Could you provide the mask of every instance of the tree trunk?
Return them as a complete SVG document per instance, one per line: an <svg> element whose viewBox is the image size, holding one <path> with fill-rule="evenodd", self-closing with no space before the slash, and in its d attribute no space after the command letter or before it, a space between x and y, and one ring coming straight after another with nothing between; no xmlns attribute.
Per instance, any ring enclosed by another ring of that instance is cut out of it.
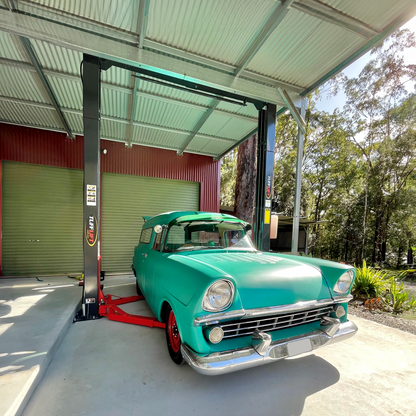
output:
<svg viewBox="0 0 416 416"><path fill-rule="evenodd" d="M377 256L376 258L377 252L377 246L379 238L379 217L378 212L376 212L375 225L374 234L373 245L372 260L372 264L374 265L376 264Z"/></svg>
<svg viewBox="0 0 416 416"><path fill-rule="evenodd" d="M255 203L256 183L257 153L257 135L253 135L253 136L240 145L238 149L237 168L234 211L235 216L247 222L252 223L253 219Z"/></svg>

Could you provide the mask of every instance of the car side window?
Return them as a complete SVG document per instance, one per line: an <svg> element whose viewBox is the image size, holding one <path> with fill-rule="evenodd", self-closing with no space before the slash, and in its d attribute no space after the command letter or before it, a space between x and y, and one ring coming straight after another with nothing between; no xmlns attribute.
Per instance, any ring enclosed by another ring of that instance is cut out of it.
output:
<svg viewBox="0 0 416 416"><path fill-rule="evenodd" d="M153 229L151 228L146 228L148 229L143 229L141 233L140 240L139 242L143 244L149 244L150 242Z"/></svg>
<svg viewBox="0 0 416 416"><path fill-rule="evenodd" d="M158 234L157 234L155 239L154 242L153 246L153 250L158 251L160 251L161 242L163 233L162 232Z"/></svg>

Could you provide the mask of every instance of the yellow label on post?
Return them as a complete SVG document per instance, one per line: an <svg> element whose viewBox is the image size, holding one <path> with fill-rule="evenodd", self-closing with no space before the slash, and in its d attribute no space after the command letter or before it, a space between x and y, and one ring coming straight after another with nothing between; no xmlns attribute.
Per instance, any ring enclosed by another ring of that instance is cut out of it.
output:
<svg viewBox="0 0 416 416"><path fill-rule="evenodd" d="M270 224L270 209L266 209L265 212L265 216L264 223L266 224Z"/></svg>

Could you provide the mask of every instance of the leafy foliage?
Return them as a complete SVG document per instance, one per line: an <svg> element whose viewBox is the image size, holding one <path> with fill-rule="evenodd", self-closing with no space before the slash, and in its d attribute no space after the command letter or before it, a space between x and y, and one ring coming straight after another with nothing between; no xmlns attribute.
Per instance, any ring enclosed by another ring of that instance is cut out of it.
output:
<svg viewBox="0 0 416 416"><path fill-rule="evenodd" d="M351 293L355 296L359 297L362 296L369 298L379 298L385 289L387 283L386 278L386 273L379 271L372 269L374 268L367 267L365 259L363 261L363 266L356 268L357 272L355 280L352 289Z"/></svg>
<svg viewBox="0 0 416 416"><path fill-rule="evenodd" d="M336 110L331 114L317 110L315 102L323 90L309 97L309 104L306 114L306 130L302 170L301 216L321 223L310 228L309 250L314 257L360 264L366 257L372 265L399 267L409 247L416 245L416 65L407 65L402 54L406 49L416 47L415 35L408 31L399 29L383 45L372 52L371 59L357 78L348 78L341 73L328 84L331 92L344 91L347 101L342 111ZM289 216L293 215L297 137L297 124L289 114L279 116L276 127L275 167L274 176L274 197L277 203L277 210ZM221 204L234 205L234 191L237 155L231 153L222 163Z"/></svg>
<svg viewBox="0 0 416 416"><path fill-rule="evenodd" d="M221 169L221 179L220 202L221 205L230 206L234 206L235 190L236 179L237 161L237 151L235 150L226 155L222 160Z"/></svg>

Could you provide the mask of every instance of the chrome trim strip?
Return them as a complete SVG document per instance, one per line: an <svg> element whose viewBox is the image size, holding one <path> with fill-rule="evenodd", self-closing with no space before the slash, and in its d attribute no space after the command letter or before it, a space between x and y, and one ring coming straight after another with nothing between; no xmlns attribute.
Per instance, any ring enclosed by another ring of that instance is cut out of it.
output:
<svg viewBox="0 0 416 416"><path fill-rule="evenodd" d="M253 309L246 310L246 314L245 317L263 316L283 314L288 314L294 312L302 311L308 309L322 306L333 305L335 300L331 299L324 299L322 300L316 300L303 302L299 302L294 304L275 306L263 308Z"/></svg>
<svg viewBox="0 0 416 416"><path fill-rule="evenodd" d="M341 296L336 296L334 297L334 301L337 303L346 303L350 302L353 298L354 297L350 294L351 295Z"/></svg>
<svg viewBox="0 0 416 416"><path fill-rule="evenodd" d="M242 310L231 311L219 313L214 313L207 315L205 315L195 318L194 322L194 326L209 325L217 324L221 321L231 320L245 316L245 312L243 308Z"/></svg>
<svg viewBox="0 0 416 416"><path fill-rule="evenodd" d="M300 302L293 304L282 305L255 309L242 309L233 311L214 313L197 317L194 321L194 326L209 325L217 324L222 321L231 320L244 317L264 316L282 314L287 314L291 312L295 312L311 308L349 302L353 298L352 294L347 296L337 296L333 299L313 300L312 301Z"/></svg>
<svg viewBox="0 0 416 416"><path fill-rule="evenodd" d="M315 331L304 335L283 340L276 341L270 345L264 356L258 354L253 346L240 349L216 353L206 356L200 356L195 353L188 347L184 344L181 345L181 351L184 359L194 370L201 374L208 375L219 375L270 363L289 357L288 346L289 342L310 339L312 351L318 348L348 339L354 335L358 329L356 325L350 321L341 323L332 337L322 330Z"/></svg>

